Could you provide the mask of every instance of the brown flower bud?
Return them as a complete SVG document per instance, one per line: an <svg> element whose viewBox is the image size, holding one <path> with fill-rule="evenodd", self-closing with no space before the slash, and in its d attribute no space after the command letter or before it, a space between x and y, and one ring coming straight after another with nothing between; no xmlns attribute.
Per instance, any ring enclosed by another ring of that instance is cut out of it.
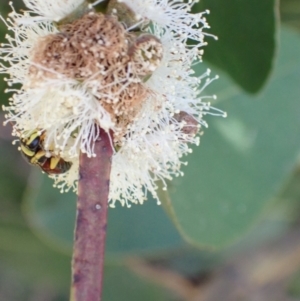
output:
<svg viewBox="0 0 300 301"><path fill-rule="evenodd" d="M182 111L174 115L174 119L178 121L178 122L182 124L182 132L190 136L194 136L198 133L200 126L198 122L193 116L188 114L188 113Z"/></svg>
<svg viewBox="0 0 300 301"><path fill-rule="evenodd" d="M105 14L117 16L119 22L120 22L124 23L127 28L131 27L137 24L139 24L138 28L139 28L145 25L144 21L141 25L139 22L136 15L132 10L132 9L128 7L125 3L121 2L118 0L110 0Z"/></svg>
<svg viewBox="0 0 300 301"><path fill-rule="evenodd" d="M133 65L135 74L141 77L146 77L152 74L155 70L160 64L163 56L163 48L161 43L159 39L154 36L150 34L143 34L136 39L129 49L128 53L131 61Z"/></svg>

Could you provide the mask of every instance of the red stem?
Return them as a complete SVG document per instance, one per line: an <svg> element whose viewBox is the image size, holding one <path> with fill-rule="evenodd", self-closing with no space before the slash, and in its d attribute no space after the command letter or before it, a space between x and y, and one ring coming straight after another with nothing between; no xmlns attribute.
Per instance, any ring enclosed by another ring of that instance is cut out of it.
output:
<svg viewBox="0 0 300 301"><path fill-rule="evenodd" d="M97 301L101 300L105 243L107 222L108 200L110 178L112 151L111 143L108 135L102 128L99 139L95 142L95 149L96 157L88 158L85 153L80 155L80 160L78 190L77 215L76 221L75 236L72 265L72 274L71 301Z"/></svg>

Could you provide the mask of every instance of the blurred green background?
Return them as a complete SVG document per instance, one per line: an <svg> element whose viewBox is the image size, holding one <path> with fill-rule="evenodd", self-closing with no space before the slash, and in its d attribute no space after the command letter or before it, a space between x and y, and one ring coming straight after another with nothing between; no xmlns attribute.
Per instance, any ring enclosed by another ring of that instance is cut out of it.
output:
<svg viewBox="0 0 300 301"><path fill-rule="evenodd" d="M168 194L160 192L164 206L157 206L155 201L150 199L142 206L134 206L130 209L119 207L109 210L109 217L104 284L104 301L150 300L163 301L189 300L194 301L300 301L300 170L299 165L300 143L300 0L294 0L251 0L201 0L194 11L209 9L211 13L208 17L212 33L218 36L218 41L208 37L209 46L205 48L204 63L196 66L195 72L200 75L209 67L214 75L219 74L221 78L206 89L205 94L215 94L219 97L213 105L227 112L228 118L206 117L210 126L201 140L201 145L188 157L189 165L184 168L185 176L172 181ZM76 198L75 194L62 194L52 187L52 181L35 168L28 165L12 143L9 125L0 128L0 301L65 301L69 299L70 266ZM4 94L5 84L0 80L0 104L6 104L8 95ZM5 17L10 10L8 3L0 3L0 14ZM0 22L0 38L3 43L7 28ZM22 2L14 0L15 7L22 8ZM1 112L0 121L5 120Z"/></svg>

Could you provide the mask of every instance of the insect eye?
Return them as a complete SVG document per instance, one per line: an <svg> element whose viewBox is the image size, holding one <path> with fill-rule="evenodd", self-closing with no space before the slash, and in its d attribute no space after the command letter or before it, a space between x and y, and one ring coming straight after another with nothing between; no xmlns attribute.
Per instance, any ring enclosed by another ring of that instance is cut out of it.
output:
<svg viewBox="0 0 300 301"><path fill-rule="evenodd" d="M36 150L39 145L40 141L40 139L41 138L37 137L35 139L30 142L31 143L26 146L31 150Z"/></svg>

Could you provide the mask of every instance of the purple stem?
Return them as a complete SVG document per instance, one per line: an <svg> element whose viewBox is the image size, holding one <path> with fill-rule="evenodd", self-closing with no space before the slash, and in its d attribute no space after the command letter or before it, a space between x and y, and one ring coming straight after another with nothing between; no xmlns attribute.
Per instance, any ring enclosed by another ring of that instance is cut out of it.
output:
<svg viewBox="0 0 300 301"><path fill-rule="evenodd" d="M95 150L96 157L88 158L85 153L80 155L80 160L78 190L77 215L76 221L75 236L72 265L72 274L71 301L97 301L101 300L105 243L107 223L108 201L110 178L112 151L111 143L108 135L105 131L101 129L100 136L95 143Z"/></svg>

